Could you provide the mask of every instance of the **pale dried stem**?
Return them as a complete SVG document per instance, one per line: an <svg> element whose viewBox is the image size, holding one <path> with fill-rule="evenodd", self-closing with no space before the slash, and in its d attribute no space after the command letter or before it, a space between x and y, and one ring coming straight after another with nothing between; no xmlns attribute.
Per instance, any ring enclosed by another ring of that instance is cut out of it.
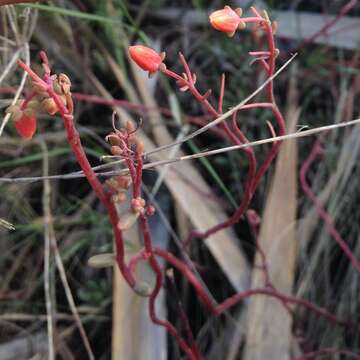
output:
<svg viewBox="0 0 360 360"><path fill-rule="evenodd" d="M56 239L52 244L54 251L56 264L65 292L67 300L79 331L80 335L82 339L88 355L88 359L95 360L95 357L93 353L87 336L84 328L73 297L70 288L69 284L67 280L66 273L61 257L57 244Z"/></svg>
<svg viewBox="0 0 360 360"><path fill-rule="evenodd" d="M47 317L48 345L48 360L55 360L54 339L54 330L55 326L54 313L54 307L55 305L52 300L51 285L52 275L50 269L51 254L50 245L51 241L53 241L51 228L52 226L52 220L50 203L51 189L49 180L45 179L43 183L43 200L42 198L44 215L44 287L46 307ZM43 172L44 176L47 176L49 172L49 160L47 147L45 142L42 142L41 145L43 153Z"/></svg>
<svg viewBox="0 0 360 360"><path fill-rule="evenodd" d="M12 105L14 105L18 100L24 88L27 77L28 76L26 72L24 72L18 89L17 90L14 98L11 104ZM2 135L3 131L11 116L11 114L6 114L6 116L4 117L0 127L0 136ZM25 58L25 62L28 66L30 63L30 59L29 46L27 42L24 46ZM18 57L14 60L16 61Z"/></svg>
<svg viewBox="0 0 360 360"><path fill-rule="evenodd" d="M205 157L212 156L232 151L271 143L305 137L340 128L360 124L360 118L338 124L329 125L303 131L255 141L244 144L231 146L218 149L201 152L195 154L169 159L151 162L144 165L143 169L145 170L164 165L186 160L190 160ZM0 178L0 182L32 182L47 179L71 179L84 177L83 173L77 172L73 173L43 177L29 177L7 178L6 177ZM117 175L123 175L128 173L128 169L121 169L121 170L97 173L95 174L98 176L103 176L107 177ZM109 164L105 164L109 167L119 163L117 162L113 162ZM93 170L99 169L98 167L94 167Z"/></svg>

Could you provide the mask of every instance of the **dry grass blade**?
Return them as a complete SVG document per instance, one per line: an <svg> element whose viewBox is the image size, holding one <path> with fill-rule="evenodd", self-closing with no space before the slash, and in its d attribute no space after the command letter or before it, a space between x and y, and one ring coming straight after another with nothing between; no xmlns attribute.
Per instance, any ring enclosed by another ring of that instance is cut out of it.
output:
<svg viewBox="0 0 360 360"><path fill-rule="evenodd" d="M47 318L48 344L48 356L49 360L55 360L54 339L54 328L55 330L54 309L55 305L52 300L51 288L51 280L50 264L51 254L50 245L54 240L52 236L53 234L51 230L52 226L52 220L50 204L51 189L49 180L44 180L43 185L43 198L44 220L44 287L46 304ZM41 145L43 152L43 172L44 176L47 176L49 171L49 163L48 152L46 144L42 141ZM53 281L52 285L54 285Z"/></svg>
<svg viewBox="0 0 360 360"><path fill-rule="evenodd" d="M25 72L24 72L18 89L12 102L11 105L14 105L20 97L21 94L24 88L27 77L27 73ZM28 65L30 64L30 57L29 46L27 42L24 46L25 59L25 63ZM10 114L6 114L1 124L0 129L0 136L1 136L3 132L5 127L9 120L11 115Z"/></svg>
<svg viewBox="0 0 360 360"><path fill-rule="evenodd" d="M148 313L148 299L137 295L128 285L122 277L116 264L114 265L113 293L112 346L112 360L140 360L144 358L144 354L146 354L146 359L153 360L165 360L167 357L166 345L167 337L165 329L152 323ZM138 227L134 226L126 232L126 241L140 248L140 241ZM157 313L160 318L166 318L165 297L163 289L158 296L156 309ZM137 270L137 278L142 278L149 274L150 278L140 279L150 283L152 274L148 273L147 269L140 265Z"/></svg>
<svg viewBox="0 0 360 360"><path fill-rule="evenodd" d="M322 170L323 162L313 165L316 171L312 180L315 192L320 201L330 214L335 223L338 221L342 224L352 220L344 220L341 212L346 209L345 203L349 194L353 192L352 187L354 186L352 180L356 174L360 148L360 128L356 127L351 133L344 137L334 169L327 180L323 179L323 174ZM327 252L333 242L328 236L326 230L322 230L317 236L317 240L316 244L312 249L312 256L306 263L305 269L300 277L297 292L297 296L302 296L314 286L314 279L317 267L323 254ZM315 206L311 203L309 208L299 223L298 233L301 240L302 248L306 249L307 246L311 246L311 242L317 230L317 226L322 223L322 221ZM342 120L348 97L352 95L345 81L345 85L341 87L340 95L334 122L338 123ZM327 141L323 143L329 147L333 146L330 134L327 134ZM351 228L356 232L356 227L354 224ZM354 247L354 254L358 250ZM346 234L346 240L350 234Z"/></svg>
<svg viewBox="0 0 360 360"><path fill-rule="evenodd" d="M267 199L259 236L258 243L265 255L269 274L272 284L279 290L285 293L291 293L294 279L296 246L296 220L297 198L297 145L295 141L290 141L282 145L276 164L275 173ZM266 359L283 360L290 359L289 349L291 348L292 333L291 329L292 319L287 310L281 303L265 297L258 297L250 300L248 311L248 328L245 353L245 359L258 360ZM291 95L294 91L294 83L290 81L289 104L286 116L288 123L288 129L291 133L295 130L299 115L299 110ZM264 283L264 269L254 268L252 276L252 288L261 287ZM262 264L262 258L258 252L255 259L256 265Z"/></svg>
<svg viewBox="0 0 360 360"><path fill-rule="evenodd" d="M4 227L6 229L11 230L15 230L15 229L14 225L4 219L1 219L0 217L0 227Z"/></svg>
<svg viewBox="0 0 360 360"><path fill-rule="evenodd" d="M85 329L84 329L78 312L68 283L64 266L58 248L53 225L51 213L50 202L51 189L49 180L44 179L44 189L43 202L45 214L44 213L45 231L45 236L46 238L45 243L47 255L49 256L50 246L54 250L56 265L58 269L60 276L66 295L67 299L86 349L89 359L94 360L95 358L91 349L89 341L86 335ZM52 309L52 305L50 301L50 295L48 291L49 284L45 282L46 296L46 303L48 320L49 344L49 358L54 359L54 354L53 345L50 345L50 341L53 342L53 327L50 323L54 321L50 316ZM46 271L45 278L49 278L49 264L47 263L44 266ZM46 171L48 171L48 166L44 166ZM52 358L50 357L51 353L52 348ZM45 263L47 261L45 256Z"/></svg>
<svg viewBox="0 0 360 360"><path fill-rule="evenodd" d="M249 147L253 147L266 144L273 143L277 141L286 141L318 134L350 126L359 125L360 123L360 118L347 122L319 127L313 129L292 133L282 136L273 137L255 141L240 145L236 145L213 150L200 152L195 154L163 160L156 160L160 157L153 157L154 161L144 165L143 169L146 170L169 164L174 164L183 161L196 159L198 158L212 156ZM56 175L44 177L40 176L36 177L17 177L12 178L4 177L0 178L0 182L31 182L44 180L44 178L49 179L72 179L85 177L81 171L62 175ZM97 175L107 177L122 174L127 174L128 170L124 169L122 170L104 172L98 172ZM123 118L130 119L128 115L120 108L116 108ZM105 165L107 167L112 167L119 164L118 160ZM99 166L92 168L95 170L99 169ZM155 145L153 143L151 148L155 149ZM104 165L100 165L101 168L104 168Z"/></svg>
<svg viewBox="0 0 360 360"><path fill-rule="evenodd" d="M58 269L68 302L74 317L82 339L84 343L89 359L93 360L95 359L88 339L77 309L68 283L64 266L58 248L52 219L50 203L51 189L49 180L45 179L44 184L43 204L44 210L45 242L45 251L44 271L47 314L49 353L49 359L55 359L54 344L53 346L54 326L53 305L51 301L49 278L50 276L49 262L50 256L50 247L54 250L56 265ZM43 142L42 146L44 154L44 173L48 173L48 158L46 158L47 149Z"/></svg>
<svg viewBox="0 0 360 360"><path fill-rule="evenodd" d="M89 360L95 360L95 357L91 349L91 347L84 328L82 324L81 319L79 314L73 297L71 292L69 284L67 280L66 273L61 257L55 238L55 242L52 243L52 246L54 246L55 259L57 268L59 272L62 283L65 291L66 297L73 315L81 337L85 347Z"/></svg>

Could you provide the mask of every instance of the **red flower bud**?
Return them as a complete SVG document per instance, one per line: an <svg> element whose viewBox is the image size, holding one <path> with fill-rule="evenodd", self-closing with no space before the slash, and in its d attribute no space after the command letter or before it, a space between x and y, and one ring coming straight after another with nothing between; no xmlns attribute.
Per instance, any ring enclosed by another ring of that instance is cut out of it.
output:
<svg viewBox="0 0 360 360"><path fill-rule="evenodd" d="M238 28L241 21L240 17L237 12L236 12L228 6L225 6L224 9L215 11L209 17L210 23L213 28L219 31L227 33L232 36Z"/></svg>
<svg viewBox="0 0 360 360"><path fill-rule="evenodd" d="M140 67L144 70L150 72L148 73L153 73L159 70L160 65L161 65L164 58L164 54L159 54L154 50L150 48L140 45L137 45L129 47L129 54L133 61Z"/></svg>
<svg viewBox="0 0 360 360"><path fill-rule="evenodd" d="M15 121L14 125L18 133L22 138L27 139L31 139L33 136L36 130L37 125L37 121L35 116L28 116L24 114L23 115L20 119Z"/></svg>

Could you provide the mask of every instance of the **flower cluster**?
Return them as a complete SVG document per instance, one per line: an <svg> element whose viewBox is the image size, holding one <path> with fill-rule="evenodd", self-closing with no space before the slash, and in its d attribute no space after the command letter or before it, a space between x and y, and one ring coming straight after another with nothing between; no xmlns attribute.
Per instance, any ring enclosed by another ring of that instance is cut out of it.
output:
<svg viewBox="0 0 360 360"><path fill-rule="evenodd" d="M41 85L33 81L32 86L32 90L26 99L22 99L6 109L6 113L11 114L11 118L13 121L16 130L21 137L25 139L31 139L36 131L37 125L37 115L42 112L51 115L56 114L59 110L54 100ZM54 91L59 97L65 106L69 106L69 100L71 84L70 80L67 75L63 74L52 75L51 78Z"/></svg>
<svg viewBox="0 0 360 360"><path fill-rule="evenodd" d="M131 185L138 188L141 183L142 160L141 159L144 149L144 144L136 135L137 129L132 121L128 121L124 127L117 129L115 125L115 117L113 117L113 131L106 138L111 146L110 150L113 155L121 158L126 162L130 172L130 175L124 175L114 176L106 181L108 188L112 195L112 200L118 204L124 203L128 198L128 191ZM145 214L149 216L153 214L154 210L152 206L146 206L146 202L140 195L140 189L136 189L134 195L130 202L130 208L123 213L117 227L122 231L129 229L136 221L141 214Z"/></svg>

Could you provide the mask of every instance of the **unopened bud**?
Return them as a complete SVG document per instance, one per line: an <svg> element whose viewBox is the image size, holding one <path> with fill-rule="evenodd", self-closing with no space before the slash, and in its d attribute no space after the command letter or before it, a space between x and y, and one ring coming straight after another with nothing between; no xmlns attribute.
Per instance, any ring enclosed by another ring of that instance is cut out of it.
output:
<svg viewBox="0 0 360 360"><path fill-rule="evenodd" d="M154 206L150 205L146 208L146 215L149 216L153 216L155 214L156 210Z"/></svg>
<svg viewBox="0 0 360 360"><path fill-rule="evenodd" d="M219 31L224 32L229 36L233 36L236 30L238 29L239 23L241 21L240 17L236 11L232 10L232 8L228 6L225 6L224 9L213 12L209 17L210 23L214 29Z"/></svg>
<svg viewBox="0 0 360 360"><path fill-rule="evenodd" d="M160 66L162 63L164 57L163 53L159 54L154 50L150 48L141 45L129 46L129 54L133 61L141 68L146 71L150 73L154 73L158 71Z"/></svg>
<svg viewBox="0 0 360 360"><path fill-rule="evenodd" d="M138 197L136 198L131 200L131 205L134 212L139 213L143 211L146 203L144 199L140 197Z"/></svg>

